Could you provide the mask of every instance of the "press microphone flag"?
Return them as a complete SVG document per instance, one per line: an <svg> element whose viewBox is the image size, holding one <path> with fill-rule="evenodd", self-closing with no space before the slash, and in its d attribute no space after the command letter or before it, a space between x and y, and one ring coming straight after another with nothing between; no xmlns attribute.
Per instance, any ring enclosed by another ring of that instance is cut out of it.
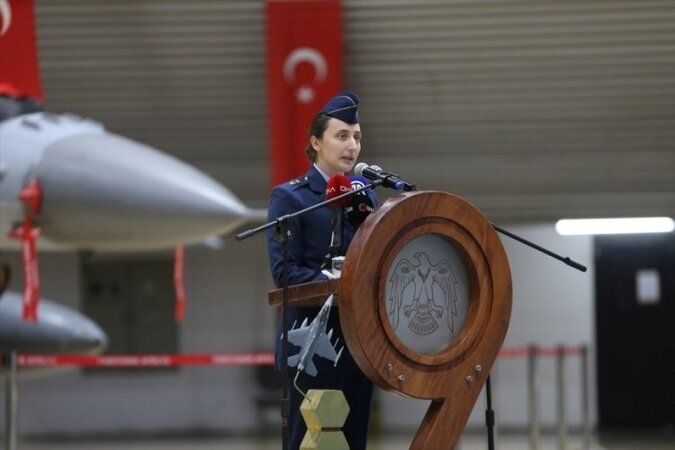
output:
<svg viewBox="0 0 675 450"><path fill-rule="evenodd" d="M373 201L368 193L369 189L355 194L349 198L349 205L345 209L345 217L355 231L364 222L367 217L374 209L374 205ZM352 188L354 190L364 187L369 183L365 178L356 176L358 177L350 177Z"/></svg>
<svg viewBox="0 0 675 450"><path fill-rule="evenodd" d="M333 229L328 257L331 259L335 256L340 256L342 244L343 225L342 221L343 217L343 207L348 205L350 199L346 197L329 204L330 207L334 209L334 218ZM349 178L343 175L334 175L328 179L326 190L326 199L330 200L339 196L352 190L351 184Z"/></svg>
<svg viewBox="0 0 675 450"><path fill-rule="evenodd" d="M326 199L329 200L352 190L352 185L349 178L343 175L334 175L328 179L326 190ZM350 200L347 197L334 202L328 205L332 208L336 208L346 206Z"/></svg>
<svg viewBox="0 0 675 450"><path fill-rule="evenodd" d="M351 185L351 189L354 190L361 188L369 184L369 181L365 178L361 176L351 176L349 178ZM366 192L361 192L358 194L364 193Z"/></svg>

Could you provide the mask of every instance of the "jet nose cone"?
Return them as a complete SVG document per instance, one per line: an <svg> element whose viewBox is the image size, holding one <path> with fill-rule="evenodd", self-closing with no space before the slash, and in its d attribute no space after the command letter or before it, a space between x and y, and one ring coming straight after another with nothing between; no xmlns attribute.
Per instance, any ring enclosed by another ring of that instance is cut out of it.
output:
<svg viewBox="0 0 675 450"><path fill-rule="evenodd" d="M108 337L98 325L89 318L74 310L49 300L41 299L36 323L26 322L21 319L22 303L22 295L15 292L6 292L0 299L0 352L12 351L36 353L100 353L105 349L108 343Z"/></svg>
<svg viewBox="0 0 675 450"><path fill-rule="evenodd" d="M44 200L39 222L45 237L58 243L87 246L99 249L126 249L171 247L177 244L197 241L209 235L225 233L234 229L254 214L229 191L213 179L190 165L147 146L111 133L104 132L70 136L55 142L46 149L41 160L34 170L42 186Z"/></svg>
<svg viewBox="0 0 675 450"><path fill-rule="evenodd" d="M98 354L103 352L108 346L109 340L106 334L94 321L83 315L75 311L70 311L73 321L77 320L79 327L71 330L71 334L68 339L66 346L73 348L73 353L87 353Z"/></svg>

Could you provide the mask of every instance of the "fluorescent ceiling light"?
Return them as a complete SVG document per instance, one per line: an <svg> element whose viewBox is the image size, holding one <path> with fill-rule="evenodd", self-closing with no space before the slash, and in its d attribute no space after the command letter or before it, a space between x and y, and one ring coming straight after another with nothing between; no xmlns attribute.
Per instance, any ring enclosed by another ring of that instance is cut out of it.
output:
<svg viewBox="0 0 675 450"><path fill-rule="evenodd" d="M670 217L648 217L644 218L620 218L598 219L569 219L559 220L555 226L558 233L562 235L586 235L609 234L661 233L666 232L672 232L675 228L675 222Z"/></svg>

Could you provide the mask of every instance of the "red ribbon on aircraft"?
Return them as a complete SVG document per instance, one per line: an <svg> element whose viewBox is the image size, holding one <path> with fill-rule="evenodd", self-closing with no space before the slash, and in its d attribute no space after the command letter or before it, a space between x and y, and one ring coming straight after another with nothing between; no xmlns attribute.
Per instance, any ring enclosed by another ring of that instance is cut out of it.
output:
<svg viewBox="0 0 675 450"><path fill-rule="evenodd" d="M266 7L267 88L268 100L270 181L273 186L303 174L310 166L303 152L307 141L307 130L313 117L331 97L340 90L342 82L342 8L339 0L317 1L313 0L297 1L267 1Z"/></svg>
<svg viewBox="0 0 675 450"><path fill-rule="evenodd" d="M22 203L30 215L33 216L37 215L40 211L42 204L42 199L43 199L41 186L37 179L31 179L19 193L19 199Z"/></svg>
<svg viewBox="0 0 675 450"><path fill-rule="evenodd" d="M21 226L17 227L10 233L10 237L17 239L22 241L22 252L24 275L24 286L23 307L22 316L23 320L37 322L37 310L39 305L40 291L39 276L36 246L36 241L40 234L40 229L33 226L31 219L27 214Z"/></svg>
<svg viewBox="0 0 675 450"><path fill-rule="evenodd" d="M22 225L16 228L10 233L10 237L17 239L22 241L22 252L24 275L24 290L22 320L36 322L39 303L40 293L38 262L36 247L36 242L41 232L39 228L34 226L32 221L32 217L38 214L40 210L42 202L42 192L40 184L37 180L30 180L19 194L19 199L23 203L25 210L25 216Z"/></svg>
<svg viewBox="0 0 675 450"><path fill-rule="evenodd" d="M174 257L174 271L173 275L175 295L175 301L174 318L176 322L182 322L185 316L186 300L186 296L184 284L184 246L180 245L175 248Z"/></svg>

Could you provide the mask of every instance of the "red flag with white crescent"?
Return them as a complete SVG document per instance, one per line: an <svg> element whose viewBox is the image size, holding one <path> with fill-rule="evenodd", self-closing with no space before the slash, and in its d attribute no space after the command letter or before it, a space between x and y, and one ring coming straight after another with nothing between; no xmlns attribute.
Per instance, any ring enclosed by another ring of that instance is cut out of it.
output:
<svg viewBox="0 0 675 450"><path fill-rule="evenodd" d="M32 0L0 0L0 94L9 95L15 97L29 97L36 100L43 101L43 94L40 78L35 37L34 5Z"/></svg>
<svg viewBox="0 0 675 450"><path fill-rule="evenodd" d="M303 174L310 165L304 152L308 139L308 129L314 115L340 90L342 82L342 2L335 0L268 0L266 8L267 74L270 153L270 179L272 186Z"/></svg>

